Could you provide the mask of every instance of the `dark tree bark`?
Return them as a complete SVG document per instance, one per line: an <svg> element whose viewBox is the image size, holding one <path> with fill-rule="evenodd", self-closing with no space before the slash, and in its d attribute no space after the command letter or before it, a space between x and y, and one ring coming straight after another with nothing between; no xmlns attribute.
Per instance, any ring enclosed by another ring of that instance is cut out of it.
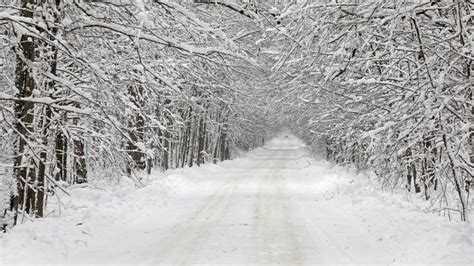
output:
<svg viewBox="0 0 474 266"><path fill-rule="evenodd" d="M220 161L222 161L226 160L226 155L227 131L227 125L225 122L222 127L222 129L220 135Z"/></svg>
<svg viewBox="0 0 474 266"><path fill-rule="evenodd" d="M37 192L36 213L37 217L43 217L44 213L45 188L46 165L47 157L47 152L44 148L40 153L40 160L38 170L37 185L38 187ZM48 145L48 133L51 121L52 111L50 107L46 106L45 108L43 117L41 122L42 134L42 143L46 148Z"/></svg>
<svg viewBox="0 0 474 266"><path fill-rule="evenodd" d="M190 132L191 134L189 140L190 138L188 149L189 155L188 166L191 167L192 167L194 163L195 147L196 138L197 130L195 124L193 123L191 123L191 127ZM195 115L191 116L193 117L193 122L195 121Z"/></svg>
<svg viewBox="0 0 474 266"><path fill-rule="evenodd" d="M66 136L62 130L61 126L59 124L58 127L58 131L56 135L55 141L56 161L56 166L58 170L55 178L58 182L60 180L62 181L66 181L67 179L67 150L68 142ZM65 121L66 119L62 120Z"/></svg>
<svg viewBox="0 0 474 266"><path fill-rule="evenodd" d="M206 124L203 117L201 117L199 121L199 131L198 142L197 157L196 164L199 166L204 163L204 151L206 132Z"/></svg>
<svg viewBox="0 0 474 266"><path fill-rule="evenodd" d="M225 160L229 160L231 158L230 147L229 141L226 141L225 154L224 158Z"/></svg>
<svg viewBox="0 0 474 266"><path fill-rule="evenodd" d="M74 183L80 184L88 182L87 181L87 169L85 155L84 148L84 144L82 140L77 138L76 137L73 141L74 158L73 163L75 172Z"/></svg>
<svg viewBox="0 0 474 266"><path fill-rule="evenodd" d="M163 150L161 158L161 166L162 170L168 170L169 168L169 161L170 147L170 143L169 139L170 135L168 131L166 129L163 133L163 136L162 145L164 149Z"/></svg>
<svg viewBox="0 0 474 266"><path fill-rule="evenodd" d="M32 141L34 114L34 103L26 101L16 101L14 107L16 119L14 125L17 135L15 143L14 158L14 170L13 174L17 184L17 191L11 196L10 209L13 213L13 224L17 224L18 215L18 211L21 207L25 213L29 213L35 209L35 201L33 185L34 185L36 168L33 161L29 156L31 152L28 142ZM30 63L35 61L35 47L34 38L26 34L22 34L20 38L20 44L15 48L16 56L15 81L15 86L17 90L16 98L31 97L35 87L35 83L32 71L29 66ZM33 18L33 11L37 5L36 0L22 0L20 15L27 18Z"/></svg>
<svg viewBox="0 0 474 266"><path fill-rule="evenodd" d="M412 182L413 184L415 189L415 193L419 193L421 190L420 186L417 181L417 173L416 164L412 157L412 148L408 148L406 151L406 157L408 162L407 165L407 187L408 191L411 191L412 186Z"/></svg>
<svg viewBox="0 0 474 266"><path fill-rule="evenodd" d="M220 142L221 138L221 127L218 128L218 134L215 143L212 156L214 165L216 163L217 163L219 157L218 153L219 153Z"/></svg>
<svg viewBox="0 0 474 266"><path fill-rule="evenodd" d="M191 131L191 127L192 125L190 120L192 111L192 107L190 107L189 110L188 116L188 120L186 123L186 127L183 138L182 147L182 156L181 167L183 167L186 165L188 156L189 148L190 137Z"/></svg>
<svg viewBox="0 0 474 266"><path fill-rule="evenodd" d="M144 130L145 122L144 118L141 113L138 112L128 119L128 128L129 138L127 148L130 156L132 160L132 163L128 165L127 170L128 174L131 175L133 169L138 168L136 169L144 170L146 166L144 158L144 153L139 148L136 144L143 141L144 137ZM143 88L140 86L129 86L128 92L130 99L136 106L138 110L141 110L143 106Z"/></svg>
<svg viewBox="0 0 474 266"><path fill-rule="evenodd" d="M162 141L163 151L161 157L161 166L162 170L168 170L170 166L171 146L170 138L172 137L170 131L173 121L172 119L166 111L163 115L166 122L166 126L168 127L166 130L162 131L162 137L163 137ZM166 98L163 103L164 108L168 108L171 103L171 99L167 98Z"/></svg>

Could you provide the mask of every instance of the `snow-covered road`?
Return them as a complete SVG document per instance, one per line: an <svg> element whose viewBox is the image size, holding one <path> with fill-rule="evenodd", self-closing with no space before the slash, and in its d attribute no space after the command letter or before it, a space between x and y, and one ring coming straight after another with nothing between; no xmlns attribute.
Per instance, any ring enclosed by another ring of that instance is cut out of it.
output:
<svg viewBox="0 0 474 266"><path fill-rule="evenodd" d="M240 168L236 164L234 169L229 169L225 172L216 172L220 176L228 175L224 184L218 186L211 195L198 199L199 204L173 226L165 232L166 236L157 245L152 247L157 256L152 262L167 262L183 264L194 263L228 263L233 262L246 263L273 263L300 264L304 258L303 253L314 249L314 244L307 236L307 228L306 221L301 220L293 206L291 194L286 184L287 180L284 173L288 160L292 160L295 150L287 149L268 149L255 156L254 161L244 168Z"/></svg>
<svg viewBox="0 0 474 266"><path fill-rule="evenodd" d="M215 188L211 195L196 198L197 206L189 209L187 213L172 226L166 229L156 242L150 245L145 257L149 258L148 263L176 263L180 264L201 263L241 263L298 265L308 263L348 263L385 262L377 257L387 258L376 242L359 230L356 225L348 224L346 216L331 209L314 208L311 195L306 195L296 188L304 186L304 179L300 179L299 168L291 169L292 164L301 159L303 154L298 141L283 138L274 145L261 150L253 155L253 161L241 168L238 164L215 174L219 176L228 176L225 182ZM334 224L339 225L335 231ZM348 249L350 243L354 248Z"/></svg>
<svg viewBox="0 0 474 266"><path fill-rule="evenodd" d="M72 197L63 203L62 216L44 219L19 226L0 238L0 263L105 263L154 264L167 263L184 265L197 263L234 264L274 264L293 265L316 264L348 264L449 263L472 264L472 224L447 222L445 218L423 213L397 195L379 192L366 177L356 175L322 160L318 161L309 157L303 144L296 137L282 135L261 148L251 152L244 158L199 168L178 169L159 176L145 188L137 190L125 182L122 189L107 192L86 188L73 189Z"/></svg>

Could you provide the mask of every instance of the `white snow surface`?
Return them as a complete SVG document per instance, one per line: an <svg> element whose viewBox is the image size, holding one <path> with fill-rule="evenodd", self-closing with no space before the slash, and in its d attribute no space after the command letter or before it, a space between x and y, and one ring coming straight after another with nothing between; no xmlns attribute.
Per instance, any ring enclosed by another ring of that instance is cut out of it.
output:
<svg viewBox="0 0 474 266"><path fill-rule="evenodd" d="M338 167L324 160L317 160L309 156L304 144L293 135L281 135L260 148L248 153L242 158L220 163L153 174L145 188L136 188L131 180L125 177L113 190L98 189L91 186L71 188L71 197L63 196L60 216L57 204L50 204L49 211L56 210L50 216L17 226L5 234L0 234L0 265L15 264L142 264L192 264L203 263L226 264L282 264L286 265L307 264L459 264L474 265L473 238L473 223L449 222L446 218L423 212L421 205L414 204L402 193L381 192L376 181L342 167Z"/></svg>

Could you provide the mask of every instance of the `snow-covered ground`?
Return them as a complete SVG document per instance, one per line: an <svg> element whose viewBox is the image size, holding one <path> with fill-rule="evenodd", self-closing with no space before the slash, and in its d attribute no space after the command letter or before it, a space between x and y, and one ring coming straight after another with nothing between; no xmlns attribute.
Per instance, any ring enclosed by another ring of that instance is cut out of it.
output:
<svg viewBox="0 0 474 266"><path fill-rule="evenodd" d="M0 265L15 263L82 263L91 264L108 263L151 264L166 263L181 264L204 263L261 264L265 263L286 264L365 264L369 263L384 264L474 264L473 238L474 228L471 223L449 222L446 218L424 213L418 205L407 202L405 194L395 194L378 191L376 182L324 161L310 158L302 144L296 137L283 135L272 140L264 147L250 152L243 158L198 168L179 169L151 176L151 182L144 188L138 189L125 177L113 191L87 187L78 187L71 190L71 197L62 196L62 206L49 217L25 223L0 236Z"/></svg>

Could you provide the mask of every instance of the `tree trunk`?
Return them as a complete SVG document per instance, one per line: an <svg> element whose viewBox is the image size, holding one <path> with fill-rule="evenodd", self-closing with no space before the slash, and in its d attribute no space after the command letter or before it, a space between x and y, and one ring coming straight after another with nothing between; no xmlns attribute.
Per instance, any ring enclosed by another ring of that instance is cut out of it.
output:
<svg viewBox="0 0 474 266"><path fill-rule="evenodd" d="M196 131L196 126L194 123L191 123L191 128L190 132L191 132L190 140L188 148L189 152L189 156L188 165L190 167L192 167L194 163L194 157L195 149L196 135L197 129ZM194 116L193 117L193 122L195 121Z"/></svg>
<svg viewBox="0 0 474 266"><path fill-rule="evenodd" d="M168 131L164 131L163 134L163 140L162 145L164 149L161 157L161 169L165 171L169 169L169 158L170 142L169 140L170 134Z"/></svg>
<svg viewBox="0 0 474 266"><path fill-rule="evenodd" d="M40 154L40 160L38 170L37 184L38 188L37 193L36 209L37 211L36 213L37 217L43 217L44 213L45 181L46 169L47 153L46 149L43 149ZM42 143L44 147L48 147L48 133L51 121L52 111L50 107L45 107L44 114L41 124L42 132Z"/></svg>
<svg viewBox="0 0 474 266"><path fill-rule="evenodd" d="M58 170L55 178L58 182L60 180L62 181L66 181L67 177L67 146L68 144L67 139L60 126L59 124L58 126L58 131L56 135L55 141L56 161L56 165ZM62 120L65 121L66 119Z"/></svg>
<svg viewBox="0 0 474 266"><path fill-rule="evenodd" d="M48 158L46 148L48 145L48 139L50 131L52 115L53 111L51 107L47 106L44 109L44 113L40 125L42 129L41 135L42 139L43 148L40 153L40 159L38 169L37 184L36 207L36 217L43 217L44 213L45 197L46 162ZM60 0L55 0L54 5L50 6L48 11L53 15L54 20L52 25L47 25L53 35L50 38L51 42L58 32L57 24L60 22L61 17ZM58 50L56 46L47 44L45 41L46 50L50 50L50 54L47 58L50 68L50 72L53 76L57 76L58 54ZM56 82L53 80L48 80L46 89L52 98L56 89Z"/></svg>
<svg viewBox="0 0 474 266"><path fill-rule="evenodd" d="M200 118L199 127L198 145L197 154L197 158L196 162L198 166L199 166L204 163L204 149L205 143L206 129L206 125L203 117Z"/></svg>
<svg viewBox="0 0 474 266"><path fill-rule="evenodd" d="M87 181L87 168L84 149L84 145L82 140L77 138L75 138L73 142L74 158L73 163L75 171L74 170L75 173L74 182L78 184L86 183Z"/></svg>
<svg viewBox="0 0 474 266"><path fill-rule="evenodd" d="M17 223L18 219L18 211L20 207L24 207L23 211L27 213L34 211L30 208L33 200L34 195L32 187L35 180L35 166L31 157L32 150L28 142L34 140L32 136L34 128L33 124L34 118L34 103L26 101L16 101L14 106L15 116L16 119L14 125L17 135L15 142L14 159L14 169L13 174L17 184L17 191L12 195L10 203L10 209L13 213L13 225ZM35 87L35 83L32 71L29 67L29 63L35 61L35 47L34 38L23 33L20 38L20 42L19 46L15 48L16 55L15 86L17 90L16 98L31 97ZM22 8L20 12L21 16L27 18L33 18L33 11L37 5L36 0L21 0L21 6Z"/></svg>
<svg viewBox="0 0 474 266"><path fill-rule="evenodd" d="M127 172L130 176L133 169L137 169L144 170L146 166L143 150L142 152L137 145L138 141L143 143L144 135L144 130L145 122L144 118L141 113L137 112L129 117L128 122L128 128L129 138L127 148L130 156L132 160L127 167ZM128 95L132 103L134 103L137 108L137 110L141 110L143 106L143 88L140 86L130 86L128 89Z"/></svg>
<svg viewBox="0 0 474 266"><path fill-rule="evenodd" d="M227 133L227 124L225 124L222 126L222 130L220 136L221 137L220 144L220 161L224 161L226 158L226 145L227 139L226 141Z"/></svg>

